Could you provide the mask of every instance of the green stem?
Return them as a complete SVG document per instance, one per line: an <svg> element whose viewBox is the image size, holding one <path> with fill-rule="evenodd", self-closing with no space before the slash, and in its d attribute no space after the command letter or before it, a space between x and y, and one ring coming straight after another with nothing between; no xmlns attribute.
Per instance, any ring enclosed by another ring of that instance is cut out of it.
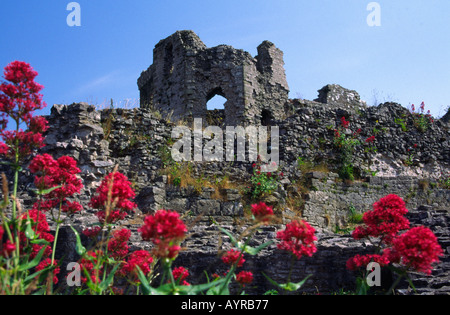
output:
<svg viewBox="0 0 450 315"><path fill-rule="evenodd" d="M396 280L392 285L389 290L386 294L389 295L393 294L395 288L399 283L401 279L406 275L404 274L399 274L398 278Z"/></svg>

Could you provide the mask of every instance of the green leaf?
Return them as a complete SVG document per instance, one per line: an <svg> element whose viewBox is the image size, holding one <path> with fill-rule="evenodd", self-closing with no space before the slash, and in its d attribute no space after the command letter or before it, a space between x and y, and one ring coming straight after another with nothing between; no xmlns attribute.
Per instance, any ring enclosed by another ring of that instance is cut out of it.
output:
<svg viewBox="0 0 450 315"><path fill-rule="evenodd" d="M287 282L289 283L283 284L279 284L263 273L263 274L269 282L275 286L290 292L296 291L300 289L304 284L312 275L308 275L306 278L301 281L297 283Z"/></svg>
<svg viewBox="0 0 450 315"><path fill-rule="evenodd" d="M58 186L52 187L47 189L39 190L36 191L36 194L39 195L46 195L57 189L62 187L62 185L60 185Z"/></svg>
<svg viewBox="0 0 450 315"><path fill-rule="evenodd" d="M25 236L28 237L26 238L31 240L35 238L36 234L32 227L32 224L30 219L29 219L26 221Z"/></svg>
<svg viewBox="0 0 450 315"><path fill-rule="evenodd" d="M32 280L40 275L45 272L48 272L51 268L51 266L49 266L45 268L34 273L30 275L26 278L25 278L24 282L27 284Z"/></svg>
<svg viewBox="0 0 450 315"><path fill-rule="evenodd" d="M218 288L227 279L223 278L225 279L219 279L219 280L208 283L198 285L184 286L178 286L176 287L176 291L182 294L192 295L196 295L206 290L211 293L212 292L214 292L213 288Z"/></svg>
<svg viewBox="0 0 450 315"><path fill-rule="evenodd" d="M19 271L24 271L35 267L39 264L44 253L46 249L46 247L44 246L35 257L34 259L19 267Z"/></svg>
<svg viewBox="0 0 450 315"><path fill-rule="evenodd" d="M105 280L100 283L99 288L102 291L106 290L111 284L114 279L114 276L117 270L120 265L121 264L117 264L112 270L109 274L108 276Z"/></svg>
<svg viewBox="0 0 450 315"><path fill-rule="evenodd" d="M44 245L52 245L49 242L44 239L38 239L30 241L31 244Z"/></svg>
<svg viewBox="0 0 450 315"><path fill-rule="evenodd" d="M229 237L233 245L239 248L239 243L234 237L231 233L221 227L218 228Z"/></svg>
<svg viewBox="0 0 450 315"><path fill-rule="evenodd" d="M77 230L71 226L70 226L74 233L75 233L76 239L76 247L75 247L77 254L79 254L81 257L86 251L86 249L82 244L80 236Z"/></svg>
<svg viewBox="0 0 450 315"><path fill-rule="evenodd" d="M272 240L259 246L255 248L254 247L246 246L244 250L247 253L254 256L255 255L257 255L260 251L274 243L274 241Z"/></svg>

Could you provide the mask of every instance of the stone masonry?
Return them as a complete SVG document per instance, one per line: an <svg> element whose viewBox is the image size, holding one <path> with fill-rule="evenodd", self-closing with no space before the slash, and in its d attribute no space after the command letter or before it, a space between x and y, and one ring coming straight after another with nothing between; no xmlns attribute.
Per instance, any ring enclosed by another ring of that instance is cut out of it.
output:
<svg viewBox="0 0 450 315"><path fill-rule="evenodd" d="M193 31L179 31L159 42L155 47L153 54L153 63L147 70L143 72L138 80L138 85L140 92L141 107L151 107L171 115L173 120L189 120L193 118L205 118L207 111L207 102L217 94L226 98L225 109L225 124L231 126L265 123L273 118L282 119L284 106L288 98L289 89L286 79L284 68L283 53L272 42L264 41L258 48L258 55L254 58L247 52L225 45L220 45L209 49Z"/></svg>

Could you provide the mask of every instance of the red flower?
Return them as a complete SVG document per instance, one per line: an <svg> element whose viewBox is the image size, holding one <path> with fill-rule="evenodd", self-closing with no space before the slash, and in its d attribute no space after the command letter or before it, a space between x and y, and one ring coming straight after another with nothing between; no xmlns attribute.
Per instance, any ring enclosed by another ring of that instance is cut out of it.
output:
<svg viewBox="0 0 450 315"><path fill-rule="evenodd" d="M101 280L101 276L103 273L103 265L99 265L99 258L104 255L100 249L96 251L88 251L80 261L80 265L82 272L81 281L84 283L88 282L90 277L91 282L95 283L99 283ZM83 277L86 273L90 276Z"/></svg>
<svg viewBox="0 0 450 315"><path fill-rule="evenodd" d="M393 242L393 251L400 259L400 263L417 271L422 273L431 274L432 268L432 264L439 261L439 257L443 255L443 251L437 240L437 239L433 232L428 228L421 226L413 228L396 238Z"/></svg>
<svg viewBox="0 0 450 315"><path fill-rule="evenodd" d="M91 238L96 238L102 230L102 227L98 226L92 228L88 228L82 231L82 232L86 237Z"/></svg>
<svg viewBox="0 0 450 315"><path fill-rule="evenodd" d="M239 251L232 249L222 256L222 261L226 264L231 265L229 266L236 264L237 267L242 267L245 261L243 257L243 253Z"/></svg>
<svg viewBox="0 0 450 315"><path fill-rule="evenodd" d="M314 243L317 239L315 235L315 229L306 222L302 220L297 221L292 221L291 223L287 224L285 230L277 232L276 237L282 241L277 246L279 249L288 251L295 255L299 259L304 255L311 257L317 250L317 249Z"/></svg>
<svg viewBox="0 0 450 315"><path fill-rule="evenodd" d="M236 281L242 285L245 286L246 284L250 284L253 280L253 276L252 272L248 271L242 271L236 275Z"/></svg>
<svg viewBox="0 0 450 315"><path fill-rule="evenodd" d="M123 266L119 272L120 275L124 276L128 274L135 275L133 276L137 277L137 266L142 271L144 275L150 274L151 268L151 264L153 263L153 259L150 253L144 250L139 250L132 253L127 260L126 264Z"/></svg>
<svg viewBox="0 0 450 315"><path fill-rule="evenodd" d="M46 120L42 118L33 118L34 111L44 108L46 106L42 99L42 95L39 93L44 87L34 81L37 74L30 65L24 62L14 61L5 67L4 74L4 78L10 83L4 82L0 84L0 114L1 136L4 142L0 142L0 153L11 159L19 158L19 160L30 154L34 150L44 146L42 133L47 129ZM8 116L20 126L24 122L28 129L25 133L22 129L11 131L3 131L7 126L8 120Z"/></svg>
<svg viewBox="0 0 450 315"><path fill-rule="evenodd" d="M349 259L346 264L347 269L352 270L356 270L362 267L366 267L370 262L376 262L380 264L380 266L384 266L388 264L389 264L389 260L386 256L367 254L369 255L361 255L357 254L357 255Z"/></svg>
<svg viewBox="0 0 450 315"><path fill-rule="evenodd" d="M375 136L372 136L368 138L364 141L367 143L373 143L375 140Z"/></svg>
<svg viewBox="0 0 450 315"><path fill-rule="evenodd" d="M10 240L7 240L5 244L2 244L1 251L0 250L0 255L4 256L5 257L10 257L12 253L16 250L16 246L15 244L10 242Z"/></svg>
<svg viewBox="0 0 450 315"><path fill-rule="evenodd" d="M403 200L398 196L394 194L382 198L373 204L373 210L366 212L363 216L363 220L366 226L360 226L355 229L352 235L356 240L370 236L375 237L382 237L383 241L388 244L392 242L393 239L399 231L404 230L409 228L409 222L405 215L408 211Z"/></svg>
<svg viewBox="0 0 450 315"><path fill-rule="evenodd" d="M127 243L131 235L131 231L127 229L120 229L122 230L117 230L113 232L113 237L108 242L108 253L114 258L119 260L124 258L128 253L128 248L129 248Z"/></svg>
<svg viewBox="0 0 450 315"><path fill-rule="evenodd" d="M44 269L50 266L51 264L51 260L50 258L46 258L37 265L35 269L36 272ZM58 279L57 276L59 273L61 268L57 267L53 270L53 283L56 284L58 283ZM58 262L55 260L53 263L54 266L57 266Z"/></svg>
<svg viewBox="0 0 450 315"><path fill-rule="evenodd" d="M77 162L73 158L66 156L61 157L55 161L50 154L43 154L35 157L31 162L29 168L32 174L36 174L35 179L35 186L40 190L44 190L60 186L44 196L44 200L39 200L34 204L33 208L39 210L48 211L55 207L62 205L61 210L71 214L82 211L82 207L77 201L70 202L66 199L71 197L75 194L80 192L83 186L81 181L76 175L82 171L76 166Z"/></svg>
<svg viewBox="0 0 450 315"><path fill-rule="evenodd" d="M179 244L185 239L187 230L186 226L180 218L178 213L174 211L162 210L158 210L155 215L147 216L144 221L143 225L139 230L143 239L147 241L150 240L156 245L155 255L159 257L175 258L181 248Z"/></svg>
<svg viewBox="0 0 450 315"><path fill-rule="evenodd" d="M189 286L190 284L184 280L189 276L189 271L185 268L180 266L180 267L175 268L172 272L173 277L176 282L182 285Z"/></svg>
<svg viewBox="0 0 450 315"><path fill-rule="evenodd" d="M44 240L51 244L54 240L54 236L47 232L51 232L50 231L46 216L43 212L33 209L21 215L20 218L22 220L30 220L32 229L36 234L36 238ZM39 253L42 248L46 248L44 252L43 257L49 257L52 253L52 249L50 245L45 245L31 244L31 252L30 257L33 258ZM23 232L19 232L20 246L21 253L26 247L29 243L27 238Z"/></svg>
<svg viewBox="0 0 450 315"><path fill-rule="evenodd" d="M262 202L258 203L260 204L255 204L251 205L251 211L255 217L258 221L267 223L271 218L274 214L273 209Z"/></svg>
<svg viewBox="0 0 450 315"><path fill-rule="evenodd" d="M347 129L349 126L350 122L345 120L345 117L342 117L341 119L341 123L343 127Z"/></svg>
<svg viewBox="0 0 450 315"><path fill-rule="evenodd" d="M98 195L92 198L89 204L92 208L101 210L96 214L102 224L106 219L109 224L115 222L124 218L128 212L133 212L137 205L130 200L135 197L135 193L131 186L131 184L126 176L118 172L114 172L107 175L99 186L97 190ZM108 219L105 211L109 207Z"/></svg>

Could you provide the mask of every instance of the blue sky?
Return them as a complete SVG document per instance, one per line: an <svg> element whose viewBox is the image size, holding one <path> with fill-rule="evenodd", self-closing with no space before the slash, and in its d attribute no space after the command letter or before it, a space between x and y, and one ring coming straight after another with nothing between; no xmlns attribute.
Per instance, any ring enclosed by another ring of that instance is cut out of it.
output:
<svg viewBox="0 0 450 315"><path fill-rule="evenodd" d="M136 81L142 71L152 63L152 51L157 42L178 30L194 30L208 47L223 44L231 45L256 55L256 47L264 40L271 41L284 52L286 74L292 98L299 97L311 100L317 98L317 90L329 83L335 83L357 91L369 105L373 105L375 97L379 102L396 101L406 107L412 103L419 105L423 100L434 116L442 116L450 103L450 1L446 0L378 0L381 10L381 26L369 27L367 21L369 0L232 0L134 1L79 0L81 11L81 27L69 27L65 21L69 13L66 8L68 0L2 0L0 10L0 68L15 60L22 60L30 63L39 74L36 81L44 85L43 95L49 107L41 113L46 115L53 104L68 104L81 101L99 105L108 104L112 98L116 104L137 104L139 95Z"/></svg>

